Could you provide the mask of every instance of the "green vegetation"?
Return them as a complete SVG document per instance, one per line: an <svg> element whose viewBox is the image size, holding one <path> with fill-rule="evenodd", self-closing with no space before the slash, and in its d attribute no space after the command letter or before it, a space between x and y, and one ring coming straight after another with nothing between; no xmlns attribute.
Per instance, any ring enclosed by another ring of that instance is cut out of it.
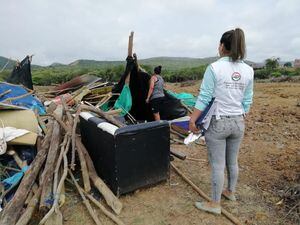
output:
<svg viewBox="0 0 300 225"><path fill-rule="evenodd" d="M46 67L32 66L32 77L34 85L47 85L63 83L73 78L73 77L85 74L91 74L100 77L104 80L114 81L118 81L124 72L126 64L126 61L106 61L84 60L78 60L68 65L56 63ZM178 82L188 80L202 79L207 64L216 60L216 58L207 58L203 59L187 58L161 57L157 58L139 60L139 64L144 70L150 74L153 72L153 68L158 65L163 65L163 71L162 71L164 78L167 82ZM10 74L12 69L5 69L0 75L0 80L5 80Z"/></svg>
<svg viewBox="0 0 300 225"><path fill-rule="evenodd" d="M46 67L36 66L38 65L32 65L32 73L33 83L36 85L47 85L63 83L77 76L85 74L91 74L100 77L104 80L114 81L118 81L124 72L126 64L125 60L123 61L106 61L84 60L78 60L67 65L56 63ZM166 82L179 82L189 80L195 80L202 79L203 75L208 64L216 60L216 57L206 58L201 58L167 57L158 57L143 60L139 60L139 63L144 70L150 74L153 72L153 68L158 65L162 65L163 67L162 73ZM283 75L289 76L300 75L300 69L291 68L291 63L286 63L285 67L279 67L279 58L274 58L270 59L267 59L265 68L255 70L255 79L265 79L273 77L279 77ZM15 63L15 61L9 61L9 62L5 70L0 73L0 80L5 80L10 74ZM0 56L0 71L9 59ZM247 61L248 65L253 62Z"/></svg>
<svg viewBox="0 0 300 225"><path fill-rule="evenodd" d="M292 64L293 63L289 62L284 63L283 67L281 67L279 66L279 62L280 58L271 58L265 60L265 68L263 68L255 70L255 74L254 75L256 79L265 79L274 77L289 76L293 76L300 75L300 68L292 68Z"/></svg>

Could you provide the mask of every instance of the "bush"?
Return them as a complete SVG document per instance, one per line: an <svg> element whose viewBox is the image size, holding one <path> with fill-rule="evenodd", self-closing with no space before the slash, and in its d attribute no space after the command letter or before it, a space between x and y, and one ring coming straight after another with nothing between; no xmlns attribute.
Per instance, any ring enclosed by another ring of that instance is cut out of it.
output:
<svg viewBox="0 0 300 225"><path fill-rule="evenodd" d="M254 78L257 79L265 79L269 78L270 74L270 71L267 69L258 69L260 70L255 70L254 73Z"/></svg>
<svg viewBox="0 0 300 225"><path fill-rule="evenodd" d="M274 77L280 77L282 75L281 72L277 71L273 71L275 72L271 72L271 76Z"/></svg>

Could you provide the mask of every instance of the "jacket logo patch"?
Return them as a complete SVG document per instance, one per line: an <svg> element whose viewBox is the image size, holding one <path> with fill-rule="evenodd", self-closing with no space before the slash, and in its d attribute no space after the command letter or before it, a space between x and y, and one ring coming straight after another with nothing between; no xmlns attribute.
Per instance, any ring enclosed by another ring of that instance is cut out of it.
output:
<svg viewBox="0 0 300 225"><path fill-rule="evenodd" d="M235 81L239 81L241 78L241 74L237 72L234 72L231 76L232 80Z"/></svg>

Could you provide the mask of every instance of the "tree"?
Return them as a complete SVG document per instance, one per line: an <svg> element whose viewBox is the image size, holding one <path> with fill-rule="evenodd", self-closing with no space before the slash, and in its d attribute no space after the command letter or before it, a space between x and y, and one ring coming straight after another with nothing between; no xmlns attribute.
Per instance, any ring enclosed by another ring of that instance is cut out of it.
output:
<svg viewBox="0 0 300 225"><path fill-rule="evenodd" d="M271 69L272 70L278 67L279 66L279 62L280 58L278 58L272 57L274 58L270 58L265 60L266 66L267 69Z"/></svg>

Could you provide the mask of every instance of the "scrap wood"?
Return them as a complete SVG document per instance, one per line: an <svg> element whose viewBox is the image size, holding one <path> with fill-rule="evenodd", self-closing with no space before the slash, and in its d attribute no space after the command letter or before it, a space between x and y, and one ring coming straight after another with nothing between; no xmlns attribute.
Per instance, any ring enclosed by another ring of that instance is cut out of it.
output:
<svg viewBox="0 0 300 225"><path fill-rule="evenodd" d="M80 161L82 175L84 186L85 191L89 192L91 189L91 188L88 171L86 161L84 156L81 150L74 145L75 141L76 132L76 128L78 121L78 116L80 112L80 107L77 111L74 122L72 116L69 116L67 117L70 125L68 126L71 128L68 128L70 135L71 133L72 143L72 156L71 167L74 171L75 150L76 149L77 150ZM66 111L68 111L67 105L64 105Z"/></svg>
<svg viewBox="0 0 300 225"><path fill-rule="evenodd" d="M16 224L17 225L27 225L29 222L34 212L37 207L39 200L41 192L41 187L40 187L30 200L24 212L21 216Z"/></svg>
<svg viewBox="0 0 300 225"><path fill-rule="evenodd" d="M101 225L102 224L99 220L92 207L90 204L89 200L86 198L81 189L79 185L73 175L71 171L72 170L68 170L70 176L80 195L83 201L83 202L87 209L94 221L97 225Z"/></svg>
<svg viewBox="0 0 300 225"><path fill-rule="evenodd" d="M112 213L110 212L98 201L90 194L86 193L81 187L81 189L90 200L103 212L106 216L112 220L118 225L126 225L121 220Z"/></svg>
<svg viewBox="0 0 300 225"><path fill-rule="evenodd" d="M72 143L72 147L71 162L70 166L71 170L75 170L75 154L76 148L75 150L76 146L75 142L76 134L76 130L79 119L79 114L80 116L81 111L80 107L79 107L75 115L74 122L73 120L72 135L71 141Z"/></svg>
<svg viewBox="0 0 300 225"><path fill-rule="evenodd" d="M36 92L32 90L31 90L29 92L22 95L17 96L13 97L7 98L1 101L2 102L9 102L19 99L32 95Z"/></svg>
<svg viewBox="0 0 300 225"><path fill-rule="evenodd" d="M84 186L84 190L88 192L92 189L91 188L89 177L90 177L89 175L86 159L82 151L82 148L78 147L76 148L80 161L82 175Z"/></svg>
<svg viewBox="0 0 300 225"><path fill-rule="evenodd" d="M11 89L9 89L5 91L1 93L0 94L0 98L7 94L11 92Z"/></svg>
<svg viewBox="0 0 300 225"><path fill-rule="evenodd" d="M62 132L60 125L57 121L54 121L53 130L52 134L50 147L48 153L46 162L43 173L42 184L41 183L42 189L40 205L40 210L45 212L49 210L52 206L51 201L48 200L52 198L53 176L53 168L55 167L55 163L57 159L58 155L59 146L61 142ZM58 118L62 118L63 111L62 106L58 106L54 113Z"/></svg>
<svg viewBox="0 0 300 225"><path fill-rule="evenodd" d="M40 222L39 224L50 223L47 221L54 221L56 222L52 225L63 224L62 214L59 209L59 204L60 194L65 180L67 176L68 165L67 154L70 144L70 136L66 135L62 144L61 148L61 152L58 159L55 171L54 185L53 186L54 202L51 208L48 212ZM61 163L63 158L64 164L63 169L63 173L60 180L58 186L57 184L58 176L58 172L61 165Z"/></svg>
<svg viewBox="0 0 300 225"><path fill-rule="evenodd" d="M171 154L176 157L182 160L185 160L186 159L186 155L183 153L173 149L170 149L170 154Z"/></svg>
<svg viewBox="0 0 300 225"><path fill-rule="evenodd" d="M132 30L129 37L128 46L128 56L132 56L133 54L133 39L134 33Z"/></svg>
<svg viewBox="0 0 300 225"><path fill-rule="evenodd" d="M91 87L91 93L93 94L97 94L101 95L102 94L106 94L112 91L113 86L103 86L105 87L101 87L93 89Z"/></svg>
<svg viewBox="0 0 300 225"><path fill-rule="evenodd" d="M171 166L179 176L181 176L183 180L187 182L195 191L199 193L201 197L202 197L207 201L211 201L211 199L199 188L188 178L172 163L171 162ZM227 218L233 223L236 225L242 225L242 224L237 218L222 207L221 211L223 215Z"/></svg>
<svg viewBox="0 0 300 225"><path fill-rule="evenodd" d="M95 186L103 196L109 206L113 209L115 213L120 214L120 213L122 209L122 204L120 201L112 192L103 181L97 174L97 173L92 160L89 155L85 147L82 143L80 138L78 137L77 136L75 140L76 148L80 148L84 155L87 165L89 176ZM67 133L71 133L71 128L68 126L59 118L54 114L53 116L60 124Z"/></svg>
<svg viewBox="0 0 300 225"><path fill-rule="evenodd" d="M203 159L199 159L190 157L186 157L186 160L194 161L199 162L205 162L207 161Z"/></svg>
<svg viewBox="0 0 300 225"><path fill-rule="evenodd" d="M99 109L94 107L83 105L80 106L82 112L83 111L90 111L95 113L102 117L109 122L117 126L118 127L123 127L126 125L117 120L112 116L111 115L107 115L106 113Z"/></svg>
<svg viewBox="0 0 300 225"><path fill-rule="evenodd" d="M73 124L73 119L71 114L69 110L68 111L68 107L65 100L63 96L59 97L61 98L61 102L65 113L67 117L68 121L71 127Z"/></svg>
<svg viewBox="0 0 300 225"><path fill-rule="evenodd" d="M121 202L113 193L107 186L103 181L97 174L96 170L92 161L86 149L82 143L80 138L76 136L76 144L77 148L81 148L86 160L88 169L89 171L89 175L95 186L103 196L107 203L113 210L116 214L120 214L121 211L123 206Z"/></svg>
<svg viewBox="0 0 300 225"><path fill-rule="evenodd" d="M48 133L47 134L42 145L42 149L38 151L36 156L29 168L25 173L23 178L13 198L6 206L3 211L1 216L0 223L2 225L15 225L20 215L23 208L23 206L28 194L30 191L45 160L47 155L47 153L49 146L49 139L51 139L51 135L52 134ZM53 126L51 122L49 126Z"/></svg>
<svg viewBox="0 0 300 225"><path fill-rule="evenodd" d="M96 95L92 95L88 97L83 98L86 100L91 100L101 98L106 97L108 93L106 94ZM119 93L110 93L111 96L118 96L121 94Z"/></svg>

